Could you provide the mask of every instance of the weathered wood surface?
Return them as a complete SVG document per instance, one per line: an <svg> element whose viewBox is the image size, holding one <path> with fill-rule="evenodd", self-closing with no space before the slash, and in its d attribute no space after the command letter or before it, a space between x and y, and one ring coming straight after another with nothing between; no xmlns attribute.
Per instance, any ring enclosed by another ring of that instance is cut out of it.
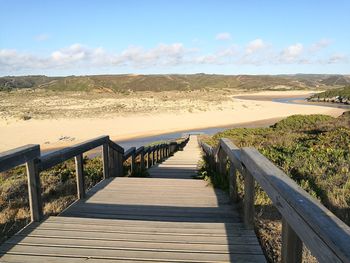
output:
<svg viewBox="0 0 350 263"><path fill-rule="evenodd" d="M255 214L254 211L254 181L256 181L259 185L267 194L283 217L282 238L282 262L302 262L302 242L306 245L319 262L350 262L350 228L325 207L314 199L283 172L254 148L245 148L241 149L237 147L229 139L221 138L218 147L213 147L201 141L201 146L212 169L225 173L224 165L227 158L230 164L230 194L235 201L237 193L236 176L236 171L238 171L243 175L244 181L244 199L243 203L244 219L247 227L253 227Z"/></svg>
<svg viewBox="0 0 350 263"><path fill-rule="evenodd" d="M241 158L246 167L249 172L266 192L281 214L288 224L311 251L316 258L321 262L350 262L350 228L326 208L297 185L292 179L287 176L271 162L254 148L243 148L241 154Z"/></svg>
<svg viewBox="0 0 350 263"><path fill-rule="evenodd" d="M12 150L0 153L0 172L2 172L12 168L19 165L23 164L36 158L40 158L40 146L38 145L27 145L18 148L12 149Z"/></svg>
<svg viewBox="0 0 350 263"><path fill-rule="evenodd" d="M78 155L109 142L109 136L100 136L100 137L86 141L82 143L53 152L45 155L40 158L41 159L40 166L40 170L45 170L50 168L69 159L73 158Z"/></svg>
<svg viewBox="0 0 350 263"><path fill-rule="evenodd" d="M86 199L79 200L59 216L51 217L40 223L32 223L0 247L1 262L140 262L266 262L254 232L245 227L227 194L209 186L202 180L193 179L197 169L197 164L201 156L196 138L192 137L184 150L176 153L171 157L149 170L151 178L127 178L123 177L109 178L103 181L86 194Z"/></svg>

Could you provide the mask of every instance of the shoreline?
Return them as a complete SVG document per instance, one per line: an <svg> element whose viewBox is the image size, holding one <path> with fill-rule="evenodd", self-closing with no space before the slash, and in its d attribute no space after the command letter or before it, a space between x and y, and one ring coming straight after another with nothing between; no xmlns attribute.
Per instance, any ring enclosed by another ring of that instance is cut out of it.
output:
<svg viewBox="0 0 350 263"><path fill-rule="evenodd" d="M245 126L249 127L270 125L281 119L294 114L326 114L336 117L342 114L346 110L327 107L308 105L282 103L271 101L271 97L285 98L288 96L300 96L310 94L310 91L301 91L267 92L238 94L232 95L231 109L216 110L199 112L142 114L127 116L117 116L110 118L51 119L20 121L9 124L4 121L0 122L1 135L0 140L0 152L22 146L26 144L40 144L42 150L47 151L72 145L98 136L108 134L113 141L126 141L149 137L164 135L172 133L181 132L185 133L189 131L220 128L232 128ZM241 95L248 96L257 96L265 98L265 100L252 100L236 98Z"/></svg>
<svg viewBox="0 0 350 263"><path fill-rule="evenodd" d="M178 133L186 133L199 130L221 129L242 128L249 128L268 127L272 125L280 120L281 120L285 117L280 117L282 118L271 118L260 120L248 122L237 123L230 125L219 126L211 127L213 126L207 127L201 127L193 129L179 130L174 130L170 132L164 132L155 134L153 133L140 135L133 137L120 138L115 140L112 137L111 140L117 143L122 143L136 140L145 138L145 139L162 136ZM71 146L79 143L84 141L77 141L73 143L65 145L63 143L61 147L52 147L42 148L41 146L41 152L46 153L64 148L65 147Z"/></svg>

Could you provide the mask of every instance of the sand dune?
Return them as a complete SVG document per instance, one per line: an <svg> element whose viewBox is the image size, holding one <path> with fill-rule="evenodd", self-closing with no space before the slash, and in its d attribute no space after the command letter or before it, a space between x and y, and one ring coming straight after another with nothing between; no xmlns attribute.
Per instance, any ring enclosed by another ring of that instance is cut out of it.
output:
<svg viewBox="0 0 350 263"><path fill-rule="evenodd" d="M345 110L319 106L315 106L290 104L285 104L263 100L249 100L233 98L231 102L226 103L231 106L201 112L183 112L153 113L149 114L145 113L138 113L124 117L119 115L114 117L110 116L107 118L96 117L90 118L83 118L45 119L41 120L33 119L25 121L12 121L0 120L0 151L3 151L27 144L40 144L42 149L54 148L76 143L81 141L105 134L110 135L113 140L120 140L185 130L222 126L274 118L281 118L296 114L315 114L317 113L338 116L342 114ZM267 97L276 96L280 96L284 97L304 95L310 93L309 91L295 91L277 92L269 91L269 92L258 93Z"/></svg>

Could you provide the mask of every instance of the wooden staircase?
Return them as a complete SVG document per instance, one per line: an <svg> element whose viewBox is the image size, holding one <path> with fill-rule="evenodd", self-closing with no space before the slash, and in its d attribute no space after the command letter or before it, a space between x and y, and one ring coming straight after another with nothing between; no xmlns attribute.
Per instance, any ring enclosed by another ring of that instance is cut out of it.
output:
<svg viewBox="0 0 350 263"><path fill-rule="evenodd" d="M192 136L183 151L179 151L161 163L149 168L150 178L129 178L125 177L107 178L86 193L86 198L77 201L58 216L51 217L39 223L33 222L0 247L0 262L142 262L266 262L254 231L246 228L227 194L210 186L203 180L194 179L201 156L196 136Z"/></svg>

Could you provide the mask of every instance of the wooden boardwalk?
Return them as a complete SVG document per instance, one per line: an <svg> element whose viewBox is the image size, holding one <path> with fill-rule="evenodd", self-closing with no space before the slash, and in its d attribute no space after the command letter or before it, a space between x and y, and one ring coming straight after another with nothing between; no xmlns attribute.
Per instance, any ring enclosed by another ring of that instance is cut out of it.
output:
<svg viewBox="0 0 350 263"><path fill-rule="evenodd" d="M149 169L150 178L130 178L120 177L106 179L89 191L85 199L79 200L67 209L59 216L52 216L40 223L32 223L0 247L0 262L185 262L265 262L265 258L253 230L246 229L235 208L231 203L226 193L208 186L205 181L193 179L201 156L196 136L192 136L184 150L176 153L165 161Z"/></svg>

